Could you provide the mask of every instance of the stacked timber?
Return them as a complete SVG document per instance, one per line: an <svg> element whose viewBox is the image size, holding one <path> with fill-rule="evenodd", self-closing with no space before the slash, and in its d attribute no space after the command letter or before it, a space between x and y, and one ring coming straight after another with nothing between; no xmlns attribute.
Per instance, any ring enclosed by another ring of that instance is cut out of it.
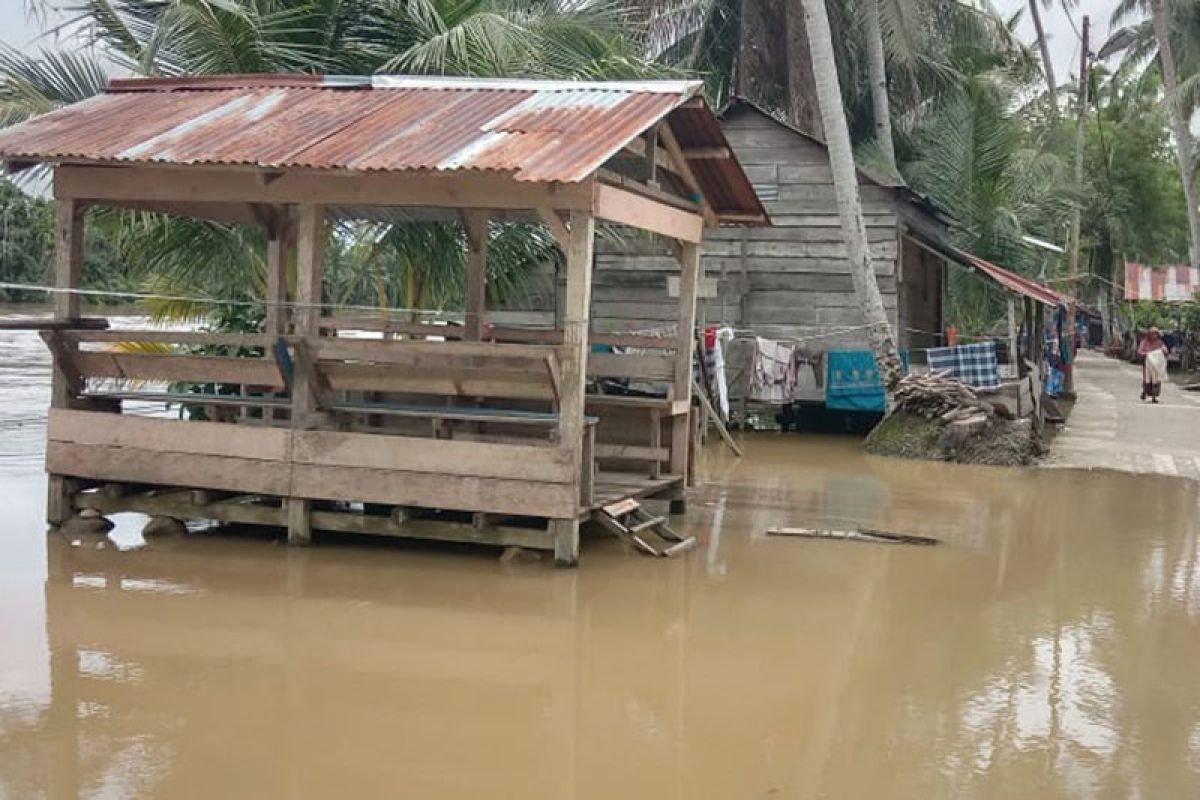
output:
<svg viewBox="0 0 1200 800"><path fill-rule="evenodd" d="M996 417L1011 418L1009 410L1001 404L994 404L977 396L972 388L951 377L948 370L920 375L910 374L902 378L895 393L896 407L946 426L945 436L948 444L960 442L985 430Z"/></svg>

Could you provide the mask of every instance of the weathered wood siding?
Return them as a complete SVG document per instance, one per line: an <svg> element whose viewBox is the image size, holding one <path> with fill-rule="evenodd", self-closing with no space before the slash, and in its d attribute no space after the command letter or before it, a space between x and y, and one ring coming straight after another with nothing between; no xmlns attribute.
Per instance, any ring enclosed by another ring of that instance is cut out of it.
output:
<svg viewBox="0 0 1200 800"><path fill-rule="evenodd" d="M728 325L770 338L811 338L807 345L814 350L867 347L867 341L861 330L829 334L863 324L847 265L828 156L824 147L748 107L732 109L721 121L728 140L773 220L772 228L723 228L707 231L703 249L704 276L717 281L717 297L701 301L700 321ZM661 243L629 231L627 238L601 237L597 244L591 313L593 330L608 332L646 330L676 322L677 301L668 295L668 278L679 274L678 263ZM934 325L940 314L940 286L918 286L927 276L939 274L919 249L908 252L913 264L902 293L897 285L897 262L903 213L916 213L902 194L863 177L859 184L869 241L884 302L902 347L910 344L907 320L900 319L903 293L905 315L917 313L923 325ZM739 341L728 358L731 379L743 366L750 347ZM802 373L803 397L819 400L823 395L810 375ZM544 290L534 301L546 302Z"/></svg>

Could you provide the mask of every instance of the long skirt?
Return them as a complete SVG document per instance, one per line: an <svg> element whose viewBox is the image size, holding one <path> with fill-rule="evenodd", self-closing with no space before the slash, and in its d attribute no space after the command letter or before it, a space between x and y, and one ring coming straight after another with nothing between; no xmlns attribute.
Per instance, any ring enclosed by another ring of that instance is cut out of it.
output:
<svg viewBox="0 0 1200 800"><path fill-rule="evenodd" d="M1143 365L1143 398L1157 399L1161 392L1161 385L1167 374L1167 363L1165 354L1159 349L1146 355Z"/></svg>

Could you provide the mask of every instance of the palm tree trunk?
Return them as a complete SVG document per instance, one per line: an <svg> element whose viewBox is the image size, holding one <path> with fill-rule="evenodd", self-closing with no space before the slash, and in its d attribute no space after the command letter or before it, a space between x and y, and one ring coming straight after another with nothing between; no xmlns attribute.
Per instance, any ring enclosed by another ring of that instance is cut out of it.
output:
<svg viewBox="0 0 1200 800"><path fill-rule="evenodd" d="M843 236L846 245L852 282L866 328L867 336L886 390L890 398L901 376L901 367L894 336L883 302L870 255L850 137L845 116L825 0L801 0L805 14L805 20L819 107L825 131Z"/></svg>
<svg viewBox="0 0 1200 800"><path fill-rule="evenodd" d="M1040 0L1027 0L1036 34L1044 75L1047 85L1049 104L1052 116L1057 118L1058 112L1057 82L1039 8Z"/></svg>
<svg viewBox="0 0 1200 800"><path fill-rule="evenodd" d="M867 42L867 64L876 140L891 167L895 169L895 149L892 131L886 69L886 58L882 35L880 20L879 0L866 0L864 5L865 19L865 34Z"/></svg>
<svg viewBox="0 0 1200 800"><path fill-rule="evenodd" d="M1184 117L1182 104L1178 95L1178 83L1175 63L1169 40L1167 12L1163 0L1151 0L1152 23L1159 49L1159 59L1162 70L1165 92L1180 169L1187 210L1189 229L1189 264L1194 267L1200 266L1200 210L1197 206L1194 182L1193 141L1188 122Z"/></svg>
<svg viewBox="0 0 1200 800"><path fill-rule="evenodd" d="M819 138L824 137L813 78L809 45L802 9L797 2L787 2L779 6L784 9L785 37L785 50L784 67L786 71L787 103L787 118L791 125Z"/></svg>

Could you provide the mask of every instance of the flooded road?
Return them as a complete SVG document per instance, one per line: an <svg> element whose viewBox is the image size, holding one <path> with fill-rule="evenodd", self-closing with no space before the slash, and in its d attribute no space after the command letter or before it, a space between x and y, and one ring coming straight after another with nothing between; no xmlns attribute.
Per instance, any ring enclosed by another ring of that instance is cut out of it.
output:
<svg viewBox="0 0 1200 800"><path fill-rule="evenodd" d="M74 797L749 798L1184 798L1200 794L1200 560L1196 490L1180 481L1061 471L1025 472L869 459L847 438L752 436L740 462L713 448L700 459L704 480L680 526L701 537L701 548L678 560L650 561L606 537L587 538L579 571L554 571L546 562L501 564L490 550L350 542L298 550L248 535L198 534L145 546L130 518L107 539L74 542L44 534L40 415L45 399L45 360L36 339L0 332L0 483L5 489L0 545L0 797ZM930 548L765 537L768 526L845 526L853 523L936 536L946 543Z"/></svg>

